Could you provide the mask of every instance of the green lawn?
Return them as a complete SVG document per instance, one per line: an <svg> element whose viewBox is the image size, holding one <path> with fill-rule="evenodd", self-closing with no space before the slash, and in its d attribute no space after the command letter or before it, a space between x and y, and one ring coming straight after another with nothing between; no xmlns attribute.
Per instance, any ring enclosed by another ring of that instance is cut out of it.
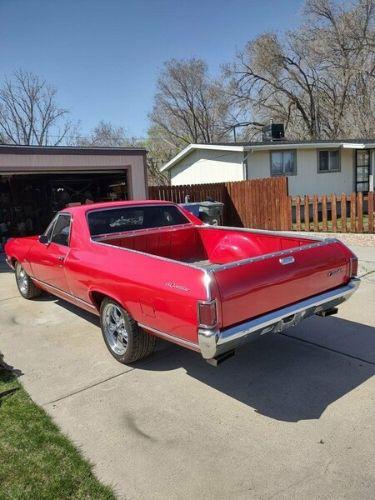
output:
<svg viewBox="0 0 375 500"><path fill-rule="evenodd" d="M68 498L77 499L114 499L115 497L111 489L101 484L94 476L90 465L80 454L70 441L62 435L58 428L41 408L34 404L12 371L2 368L0 352L0 499L64 499Z"/></svg>

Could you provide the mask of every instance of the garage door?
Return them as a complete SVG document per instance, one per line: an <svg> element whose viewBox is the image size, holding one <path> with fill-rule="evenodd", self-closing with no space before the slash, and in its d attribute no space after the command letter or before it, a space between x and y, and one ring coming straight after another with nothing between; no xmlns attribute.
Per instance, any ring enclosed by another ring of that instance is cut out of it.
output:
<svg viewBox="0 0 375 500"><path fill-rule="evenodd" d="M119 171L66 173L26 174L6 175L0 176L0 244L3 245L10 236L22 236L34 234L40 234L44 230L55 213L71 203L83 203L122 200L127 200L129 195L127 173L125 170Z"/></svg>

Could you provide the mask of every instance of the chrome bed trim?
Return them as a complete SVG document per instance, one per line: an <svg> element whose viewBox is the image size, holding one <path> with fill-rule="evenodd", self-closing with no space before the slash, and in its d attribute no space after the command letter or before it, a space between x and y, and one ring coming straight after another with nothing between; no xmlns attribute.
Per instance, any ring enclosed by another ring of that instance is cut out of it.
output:
<svg viewBox="0 0 375 500"><path fill-rule="evenodd" d="M191 227L193 227L193 223L187 223L183 224L180 224L168 226L160 226L152 228L148 228L135 230L125 231L121 231L114 233L104 233L90 238L94 241L99 241L103 239L108 240L120 238L125 238L144 235L144 234L164 232L174 232Z"/></svg>
<svg viewBox="0 0 375 500"><path fill-rule="evenodd" d="M305 236L300 233L296 233L296 236L295 236L289 232L287 234L282 231L278 231L259 229L246 228L242 228L230 226L214 226L206 224L202 224L204 225L196 226L202 229L208 229L213 228L211 229L226 230L233 230L241 232L257 233L265 235L274 236L280 236L291 239L302 239L311 240L322 241L325 239L320 237L314 236ZM335 238L324 238L331 240L338 240Z"/></svg>
<svg viewBox="0 0 375 500"><path fill-rule="evenodd" d="M325 246L339 240L331 239L327 238L327 239L318 241L304 245L262 255L254 257L244 259L232 262L225 264L213 264L205 268L215 273L238 267L244 265L252 263L266 260L272 258L279 257L283 257L295 254L301 251Z"/></svg>
<svg viewBox="0 0 375 500"><path fill-rule="evenodd" d="M186 347L199 353L200 349L200 348L198 344L182 339L161 331L154 328L141 323L138 323L139 327L154 334L159 337L168 341L172 342L181 346Z"/></svg>

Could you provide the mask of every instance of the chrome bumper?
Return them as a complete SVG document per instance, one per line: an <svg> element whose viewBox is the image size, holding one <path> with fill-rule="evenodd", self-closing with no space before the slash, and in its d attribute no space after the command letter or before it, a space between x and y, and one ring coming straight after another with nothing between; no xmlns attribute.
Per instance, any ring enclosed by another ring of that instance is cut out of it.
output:
<svg viewBox="0 0 375 500"><path fill-rule="evenodd" d="M360 279L356 278L352 278L348 284L291 305L223 330L213 329L199 329L198 334L199 348L204 359L211 359L234 349L240 345L256 337L269 332L281 332L295 325L305 318L314 314L329 310L347 300L356 290L360 283Z"/></svg>

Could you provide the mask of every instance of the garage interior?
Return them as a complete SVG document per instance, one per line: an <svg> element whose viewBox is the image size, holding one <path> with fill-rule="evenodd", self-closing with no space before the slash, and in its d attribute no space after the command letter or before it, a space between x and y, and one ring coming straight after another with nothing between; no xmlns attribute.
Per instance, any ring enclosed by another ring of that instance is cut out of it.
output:
<svg viewBox="0 0 375 500"><path fill-rule="evenodd" d="M52 165L52 170L43 167L43 161L37 164L39 158L43 159L43 148L38 148L38 157L30 155L31 161L23 155L13 156L23 161L17 161L16 165L2 167L4 157L1 153L5 146L0 146L0 252L9 237L34 235L43 233L55 213L67 206L78 204L134 199L134 194L140 193L138 197L146 198L145 187L145 178L139 175L139 170L143 170L145 151L140 149L138 156L131 149L131 154L126 150L127 155L126 162L132 161L137 169L138 177L132 170L132 165L120 165L124 160L124 149L105 149L109 157L105 157L103 149L99 150L97 157L92 155L94 149L90 147L90 155L85 157L85 150L80 149L75 162L70 148L68 157L66 148L53 148L57 156L61 151L61 156L51 162L51 151L47 148L48 163ZM66 164L68 168L53 168L53 163ZM26 160L31 164L25 168L21 166ZM141 162L135 162L140 156ZM138 181L138 185L134 185L134 181ZM116 164L115 168L110 164Z"/></svg>
<svg viewBox="0 0 375 500"><path fill-rule="evenodd" d="M56 212L72 204L124 200L128 199L126 172L100 173L66 174L47 174L2 176L0 183L0 226L3 237L12 236L23 236L42 233Z"/></svg>

